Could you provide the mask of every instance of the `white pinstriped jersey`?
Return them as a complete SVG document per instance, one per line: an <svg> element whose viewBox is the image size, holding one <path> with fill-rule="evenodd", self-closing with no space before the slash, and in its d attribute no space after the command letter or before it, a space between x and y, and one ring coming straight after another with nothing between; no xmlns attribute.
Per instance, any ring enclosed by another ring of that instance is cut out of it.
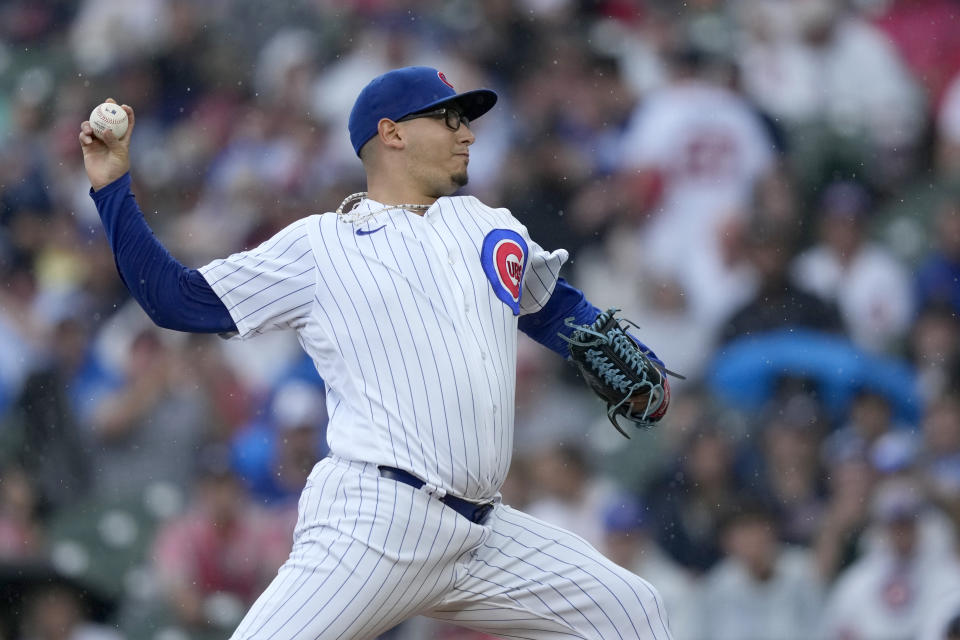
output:
<svg viewBox="0 0 960 640"><path fill-rule="evenodd" d="M228 309L242 338L277 328L293 328L326 383L329 415L328 442L332 453L342 458L402 468L455 495L478 501L495 497L509 470L512 449L518 315L539 311L551 296L567 251L547 252L530 239L525 227L505 209L492 209L471 196L442 197L422 215L363 200L354 213L375 212L357 224L333 214L313 215L293 223L258 248L212 262L199 270Z"/></svg>

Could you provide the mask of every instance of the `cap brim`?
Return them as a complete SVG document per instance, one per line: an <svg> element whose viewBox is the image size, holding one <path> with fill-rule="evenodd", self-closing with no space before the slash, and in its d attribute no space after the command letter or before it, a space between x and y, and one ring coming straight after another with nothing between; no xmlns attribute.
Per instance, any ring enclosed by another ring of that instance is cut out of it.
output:
<svg viewBox="0 0 960 640"><path fill-rule="evenodd" d="M472 121L480 117L490 110L496 103L498 99L498 95L493 91L488 89L477 89L438 100L423 107L419 111L423 111L433 107L448 103L454 103L462 109L464 115Z"/></svg>

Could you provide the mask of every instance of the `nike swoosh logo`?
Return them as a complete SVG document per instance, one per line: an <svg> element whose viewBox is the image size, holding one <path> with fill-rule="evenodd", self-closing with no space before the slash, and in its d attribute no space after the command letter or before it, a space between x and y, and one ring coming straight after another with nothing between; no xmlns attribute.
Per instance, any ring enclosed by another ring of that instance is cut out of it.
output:
<svg viewBox="0 0 960 640"><path fill-rule="evenodd" d="M369 230L359 229L356 231L356 235L368 235L376 232L384 228L387 225L382 225L374 229Z"/></svg>

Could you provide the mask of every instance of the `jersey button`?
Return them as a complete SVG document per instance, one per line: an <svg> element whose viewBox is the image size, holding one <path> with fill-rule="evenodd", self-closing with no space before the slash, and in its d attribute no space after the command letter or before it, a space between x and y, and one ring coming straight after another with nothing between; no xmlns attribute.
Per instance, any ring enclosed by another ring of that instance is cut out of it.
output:
<svg viewBox="0 0 960 640"><path fill-rule="evenodd" d="M482 360L486 360L487 358L487 353L484 351L482 351L481 354L481 358Z"/></svg>
<svg viewBox="0 0 960 640"><path fill-rule="evenodd" d="M469 313L471 309L470 304L466 302L464 306L465 312Z"/></svg>
<svg viewBox="0 0 960 640"><path fill-rule="evenodd" d="M454 265L456 262L456 258L455 253L452 251L448 253L448 261L450 265Z"/></svg>

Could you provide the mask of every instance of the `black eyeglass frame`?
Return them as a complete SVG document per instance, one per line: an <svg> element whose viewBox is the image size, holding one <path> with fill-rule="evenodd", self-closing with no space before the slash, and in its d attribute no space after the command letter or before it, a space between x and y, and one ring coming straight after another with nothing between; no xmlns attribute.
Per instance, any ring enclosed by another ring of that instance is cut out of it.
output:
<svg viewBox="0 0 960 640"><path fill-rule="evenodd" d="M461 125L466 125L469 129L470 125L470 119L466 116L456 109L448 107L441 107L429 111L412 113L397 120L397 122L403 122L419 118L430 117L438 118L443 117L446 126L452 131L458 131Z"/></svg>

